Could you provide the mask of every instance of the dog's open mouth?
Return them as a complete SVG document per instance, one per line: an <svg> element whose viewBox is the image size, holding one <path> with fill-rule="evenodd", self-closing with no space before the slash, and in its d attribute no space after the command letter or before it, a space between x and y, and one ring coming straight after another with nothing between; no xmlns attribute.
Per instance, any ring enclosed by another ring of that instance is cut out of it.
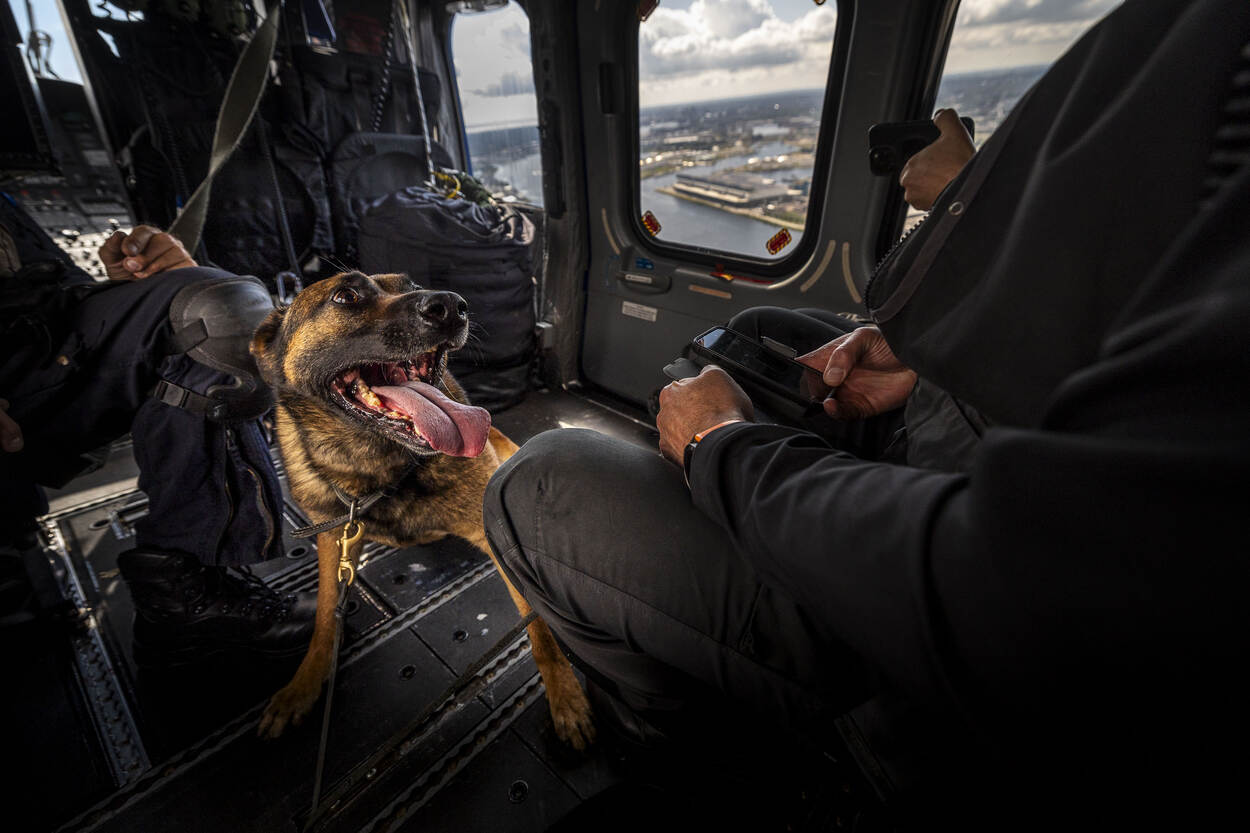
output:
<svg viewBox="0 0 1250 833"><path fill-rule="evenodd" d="M443 350L439 348L410 360L373 362L352 367L337 374L330 383L331 399L351 415L376 427L408 446L420 450L428 449L455 456L476 457L485 447L490 426L490 415L484 409L463 404L448 397L438 386L441 376Z"/></svg>

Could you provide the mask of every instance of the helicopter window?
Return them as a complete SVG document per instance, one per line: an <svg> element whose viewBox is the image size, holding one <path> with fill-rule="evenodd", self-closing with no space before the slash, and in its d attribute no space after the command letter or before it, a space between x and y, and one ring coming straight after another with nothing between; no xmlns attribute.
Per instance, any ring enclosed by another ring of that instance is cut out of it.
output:
<svg viewBox="0 0 1250 833"><path fill-rule="evenodd" d="M957 14L934 109L951 108L975 121L974 143L978 149L1002 122L1019 99L1047 68L1087 30L1119 4L1122 0L1093 0L1087 3L1068 0L1044 0L1030 4L963 1ZM909 208L904 228L913 226L925 212Z"/></svg>
<svg viewBox="0 0 1250 833"><path fill-rule="evenodd" d="M777 262L795 251L805 229L837 19L835 3L816 6L809 0L698 0L665 4L655 9L638 28L639 211L643 227L658 241Z"/></svg>
<svg viewBox="0 0 1250 833"><path fill-rule="evenodd" d="M528 17L515 2L478 4L485 10L477 10L473 4L465 4L453 20L452 48L471 171L499 201L542 205L542 170L537 123L537 100L533 80Z"/></svg>
<svg viewBox="0 0 1250 833"><path fill-rule="evenodd" d="M76 60L75 53L65 29L57 3L46 0L36 0L26 4L24 10L17 4L10 3L23 43L22 52L34 75L44 77L51 77L78 83L82 82L81 72ZM31 37L32 26L36 36Z"/></svg>

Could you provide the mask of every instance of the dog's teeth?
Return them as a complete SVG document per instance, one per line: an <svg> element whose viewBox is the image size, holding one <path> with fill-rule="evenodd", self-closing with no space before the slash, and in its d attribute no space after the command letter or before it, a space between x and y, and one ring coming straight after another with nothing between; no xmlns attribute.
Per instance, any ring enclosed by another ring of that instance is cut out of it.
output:
<svg viewBox="0 0 1250 833"><path fill-rule="evenodd" d="M357 381L352 390L354 396L371 409L379 411L383 410L383 404L379 397L363 382Z"/></svg>

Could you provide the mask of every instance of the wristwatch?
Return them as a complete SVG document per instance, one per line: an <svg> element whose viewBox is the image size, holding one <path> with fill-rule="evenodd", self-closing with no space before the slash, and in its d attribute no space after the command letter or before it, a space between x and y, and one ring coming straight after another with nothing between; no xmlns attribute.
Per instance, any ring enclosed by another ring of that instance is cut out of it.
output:
<svg viewBox="0 0 1250 833"><path fill-rule="evenodd" d="M685 447L683 455L683 471L686 484L690 489L690 474L694 450L705 437L714 431L727 425L744 421L736 418L723 421L696 433Z"/></svg>

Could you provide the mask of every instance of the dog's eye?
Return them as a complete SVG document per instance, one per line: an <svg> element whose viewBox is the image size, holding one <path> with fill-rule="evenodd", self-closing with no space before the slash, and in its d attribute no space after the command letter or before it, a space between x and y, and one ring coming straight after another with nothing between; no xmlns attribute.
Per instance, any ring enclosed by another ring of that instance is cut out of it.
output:
<svg viewBox="0 0 1250 833"><path fill-rule="evenodd" d="M332 301L337 304L348 305L353 305L358 303L361 299L360 293L353 289L344 287L335 291L331 297Z"/></svg>

